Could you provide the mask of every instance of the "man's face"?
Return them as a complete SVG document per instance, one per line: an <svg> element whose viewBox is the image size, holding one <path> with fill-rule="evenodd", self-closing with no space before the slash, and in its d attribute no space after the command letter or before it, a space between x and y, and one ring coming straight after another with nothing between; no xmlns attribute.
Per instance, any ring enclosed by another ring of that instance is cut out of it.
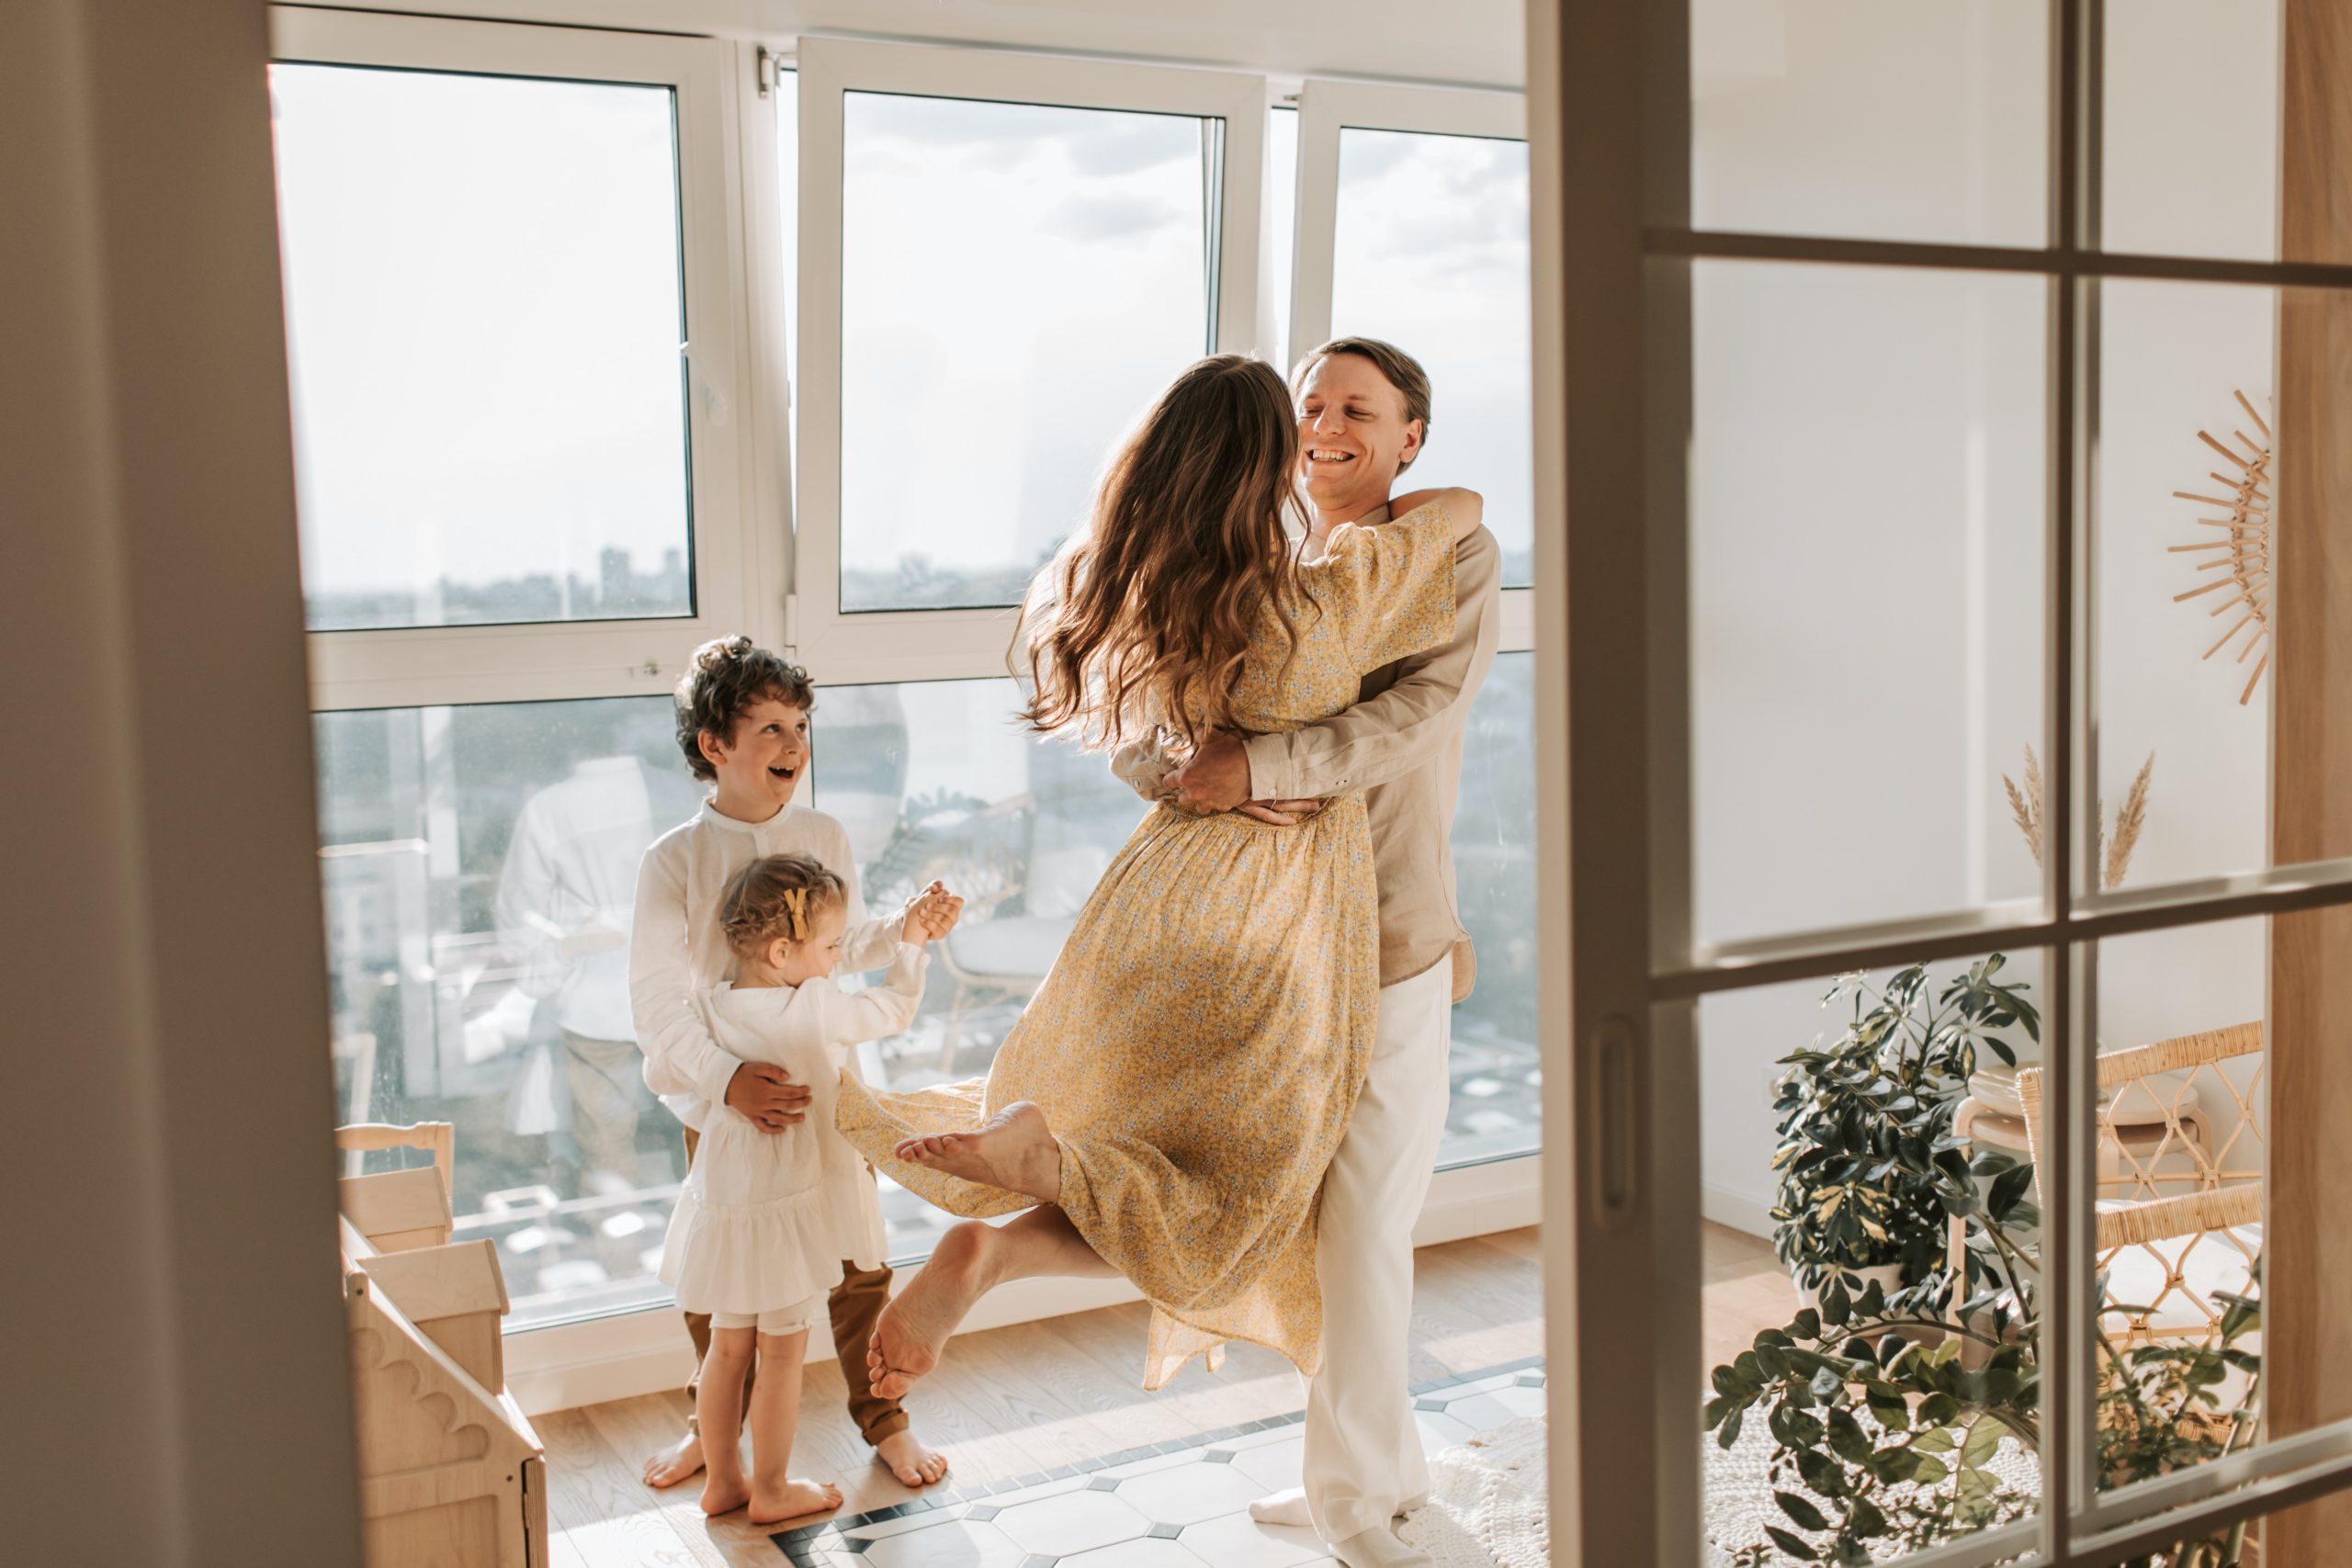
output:
<svg viewBox="0 0 2352 1568"><path fill-rule="evenodd" d="M1398 470L1418 453L1422 434L1422 422L1406 419L1404 396L1370 360L1355 354L1335 354L1325 356L1310 372L1300 392L1299 424L1303 476L1310 502L1323 513L1367 511L1388 498Z"/></svg>
<svg viewBox="0 0 2352 1568"><path fill-rule="evenodd" d="M776 808L791 803L809 757L808 715L804 710L770 697L751 704L738 722L731 744L721 746L707 732L702 738L703 755L713 763L722 793L740 805Z"/></svg>

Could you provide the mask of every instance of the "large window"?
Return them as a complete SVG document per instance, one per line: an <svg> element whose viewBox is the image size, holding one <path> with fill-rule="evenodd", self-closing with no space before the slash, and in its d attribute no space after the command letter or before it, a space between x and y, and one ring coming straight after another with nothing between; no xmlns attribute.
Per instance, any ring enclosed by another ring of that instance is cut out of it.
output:
<svg viewBox="0 0 2352 1568"><path fill-rule="evenodd" d="M1293 108L1256 76L822 39L797 49L382 16L283 11L273 77L312 655L340 1117L456 1123L458 1232L498 1242L519 1328L661 1303L654 1269L684 1163L675 1119L643 1092L625 988L631 886L644 847L696 808L666 694L696 642L740 629L808 664L820 689L809 803L846 824L869 906L884 911L937 875L968 898L912 1028L861 1053L869 1078L903 1087L982 1073L1145 807L1097 758L1022 734L1005 664L1010 604L1085 512L1103 457L1177 369L1212 350L1284 355L1329 333L1295 311L1297 276L1332 276L1332 225L1454 189L1484 260L1476 299L1445 306L1411 248L1350 243L1336 276L1349 329L1397 339L1437 378L1444 477L1486 490L1518 582L1525 571L1525 156L1511 118L1380 121L1403 153L1317 159L1313 83ZM1524 1156L1540 1141L1531 859L1532 674L1524 591L1512 591L1501 656L1472 714L1454 845L1479 985L1457 1011L1444 1165ZM944 1217L885 1183L893 1256L923 1256Z"/></svg>

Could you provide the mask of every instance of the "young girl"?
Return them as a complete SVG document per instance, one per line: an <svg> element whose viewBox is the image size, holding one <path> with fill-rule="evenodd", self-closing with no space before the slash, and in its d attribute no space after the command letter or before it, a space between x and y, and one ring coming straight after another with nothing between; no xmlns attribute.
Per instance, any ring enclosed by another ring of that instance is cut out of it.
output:
<svg viewBox="0 0 2352 1568"><path fill-rule="evenodd" d="M863 1268L879 1267L886 1251L876 1187L857 1153L833 1131L833 1112L847 1047L905 1029L922 998L925 942L942 934L946 916L926 905L911 914L880 987L847 996L832 981L847 919L843 879L808 855L775 854L750 862L726 884L718 920L738 964L735 980L717 985L697 1000L716 1043L739 1060L779 1065L815 1091L807 1120L778 1134L763 1133L732 1108L713 1108L669 1229L660 1276L686 1310L711 1314L712 1340L698 1384L696 1414L707 1470L702 1507L714 1516L748 1504L752 1521L765 1524L839 1507L842 1495L831 1484L787 1478L807 1340L848 1259ZM740 1449L747 1377L757 1367L749 1399L754 1463L747 1482Z"/></svg>

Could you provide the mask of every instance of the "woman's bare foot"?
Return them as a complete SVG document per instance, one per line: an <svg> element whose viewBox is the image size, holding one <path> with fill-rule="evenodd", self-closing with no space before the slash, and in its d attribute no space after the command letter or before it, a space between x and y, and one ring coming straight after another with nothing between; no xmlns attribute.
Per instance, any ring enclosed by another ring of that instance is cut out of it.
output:
<svg viewBox="0 0 2352 1568"><path fill-rule="evenodd" d="M946 1456L924 1445L910 1430L903 1429L883 1438L875 1446L877 1457L905 1487L917 1488L934 1483L944 1478L949 1467Z"/></svg>
<svg viewBox="0 0 2352 1568"><path fill-rule="evenodd" d="M876 1325L868 1353L873 1393L887 1399L902 1398L917 1381L937 1366L945 1342L973 1304L993 1283L991 1264L1002 1243L995 1228L977 1220L952 1226L936 1247L930 1259L886 1306Z"/></svg>
<svg viewBox="0 0 2352 1568"><path fill-rule="evenodd" d="M832 1484L796 1479L786 1481L774 1494L755 1486L750 1496L749 1518L753 1524L765 1525L840 1508L843 1495Z"/></svg>
<svg viewBox="0 0 2352 1568"><path fill-rule="evenodd" d="M724 1478L714 1471L707 1475L700 1504L705 1514L715 1517L742 1507L752 1500L752 1489L741 1472Z"/></svg>
<svg viewBox="0 0 2352 1568"><path fill-rule="evenodd" d="M676 1441L649 1457L643 1467L642 1478L648 1485L657 1488L671 1487L686 1481L704 1468L704 1460L697 1432L690 1429Z"/></svg>
<svg viewBox="0 0 2352 1568"><path fill-rule="evenodd" d="M1033 1102L1019 1101L1006 1107L973 1133L937 1134L902 1141L893 1150L899 1159L1029 1196L1049 1204L1058 1201L1060 1190L1060 1147L1041 1108Z"/></svg>

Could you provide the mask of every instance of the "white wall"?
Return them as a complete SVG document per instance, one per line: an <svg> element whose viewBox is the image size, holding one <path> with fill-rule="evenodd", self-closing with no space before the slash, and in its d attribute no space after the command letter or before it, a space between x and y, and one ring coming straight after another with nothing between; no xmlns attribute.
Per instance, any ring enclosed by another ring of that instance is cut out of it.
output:
<svg viewBox="0 0 2352 1568"><path fill-rule="evenodd" d="M2030 278L1712 264L1695 278L1692 588L1696 919L1702 940L1724 940L2032 897L2037 876L2000 788L2042 726L2043 285ZM1702 0L1695 17L1694 209L1700 223L1726 228L2027 245L2043 244L2046 26L2040 0L1943 7L1792 0L1758 6ZM2272 300L2264 291L2129 285L2106 291L2097 491L2098 784L2111 804L2152 750L2157 767L2132 884L2248 869L2265 856L2266 708L2235 705L2244 676L2198 660L2220 627L2170 596L2198 581L2168 547L2198 534L2171 491L2200 486L2199 426L2228 429L2235 386L2260 399L2272 376ZM2276 6L2181 3L2110 7L2108 229L2111 245L2267 256L2275 235ZM1836 1027L1810 983L1708 999L1702 1010L1702 1178L1714 1217L1758 1227L1770 1201L1769 1082L1776 1057ZM2100 957L2100 1037L2115 1046L2258 1017L2265 976L2258 923L2112 942Z"/></svg>

